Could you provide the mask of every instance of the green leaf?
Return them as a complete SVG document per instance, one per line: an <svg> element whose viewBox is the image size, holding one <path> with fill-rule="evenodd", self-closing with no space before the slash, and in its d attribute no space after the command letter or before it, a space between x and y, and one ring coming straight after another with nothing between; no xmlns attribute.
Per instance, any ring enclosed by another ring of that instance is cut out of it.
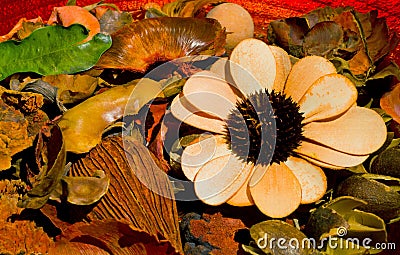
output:
<svg viewBox="0 0 400 255"><path fill-rule="evenodd" d="M68 74L75 73L89 69L95 65L100 57L107 49L111 47L111 36L100 33L96 35L89 41L81 43L88 35L87 29L82 25L76 24L66 28L61 26L49 26L37 29L29 36L20 42L12 40L7 41L0 44L0 52L2 56L0 60L0 80L6 79L9 75L20 72L34 72L43 75Z"/></svg>

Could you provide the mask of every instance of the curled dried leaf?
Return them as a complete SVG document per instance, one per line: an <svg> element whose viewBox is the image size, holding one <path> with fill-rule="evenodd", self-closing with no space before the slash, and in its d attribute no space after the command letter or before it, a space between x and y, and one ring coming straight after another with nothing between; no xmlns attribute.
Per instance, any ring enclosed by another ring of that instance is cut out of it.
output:
<svg viewBox="0 0 400 255"><path fill-rule="evenodd" d="M112 37L113 43L111 48L104 53L97 64L98 67L107 68L121 69L140 72L145 72L150 65L158 62L171 60L190 55L204 54L213 55L220 55L224 52L225 36L225 31L217 21L212 19L181 18L175 17L162 17L158 18L145 19L131 24L124 27L115 33Z"/></svg>
<svg viewBox="0 0 400 255"><path fill-rule="evenodd" d="M52 24L57 23L61 24L66 27L67 27L73 24L80 24L86 27L89 31L88 37L84 41L84 42L88 41L92 39L94 35L100 32L100 24L96 17L87 10L79 6L63 6L61 7L55 7L50 17L49 16L48 24Z"/></svg>
<svg viewBox="0 0 400 255"><path fill-rule="evenodd" d="M66 153L61 131L57 124L49 127L44 127L42 131L39 135L38 142L36 148L36 158L37 166L40 172L29 181L32 183L32 188L23 196L18 205L21 207L28 208L37 209L43 206L47 201L52 193L59 184L60 180L64 174L64 169L66 161Z"/></svg>
<svg viewBox="0 0 400 255"><path fill-rule="evenodd" d="M222 2L224 2L220 0L177 0L170 3L165 4L162 8L162 11L167 15L173 17L194 17L199 10L204 7L211 4Z"/></svg>
<svg viewBox="0 0 400 255"><path fill-rule="evenodd" d="M58 124L62 130L66 146L66 150L75 153L85 153L97 145L101 141L102 135L106 128L113 124L117 120L123 117L124 113L131 114L136 114L147 103L158 95L161 90L160 84L149 79L141 79L137 86L137 81L133 84L115 87L90 98L67 111L61 118Z"/></svg>
<svg viewBox="0 0 400 255"><path fill-rule="evenodd" d="M21 18L8 34L1 36L0 37L0 42L6 41L7 40L14 39L21 40L27 37L31 32L37 28L41 27L44 25L42 20L39 16L38 18L32 19L27 20L26 18Z"/></svg>
<svg viewBox="0 0 400 255"><path fill-rule="evenodd" d="M43 77L42 80L58 88L57 95L58 100L63 104L76 103L91 96L95 90L99 82L98 78L88 75L66 75L60 74L62 75L47 76Z"/></svg>

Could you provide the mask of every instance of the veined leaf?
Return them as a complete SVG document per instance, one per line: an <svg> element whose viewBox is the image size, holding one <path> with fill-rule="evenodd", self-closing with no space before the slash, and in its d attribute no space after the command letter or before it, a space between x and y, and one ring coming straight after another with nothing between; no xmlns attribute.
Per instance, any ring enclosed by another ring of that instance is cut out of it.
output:
<svg viewBox="0 0 400 255"><path fill-rule="evenodd" d="M111 45L111 36L103 34L96 34L93 39L85 43L81 43L88 35L86 28L79 24L75 24L69 27L55 26L50 26L37 29L27 38L19 42L11 40L0 44L0 52L1 56L0 63L0 80L4 79L10 75L19 72L34 72L43 75L68 74L74 73L86 70L95 65L102 53L108 49Z"/></svg>

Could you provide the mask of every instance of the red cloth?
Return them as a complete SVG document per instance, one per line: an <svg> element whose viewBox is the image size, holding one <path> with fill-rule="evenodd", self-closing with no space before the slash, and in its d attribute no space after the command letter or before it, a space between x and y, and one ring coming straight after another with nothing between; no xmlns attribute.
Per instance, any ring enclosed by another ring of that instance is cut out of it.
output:
<svg viewBox="0 0 400 255"><path fill-rule="evenodd" d="M258 0L254 1L242 0L228 0L231 2L237 3L249 10L255 20L257 29L261 30L265 29L270 21L275 19L301 15L316 8L328 5L333 7L344 6L353 6L357 11L364 12L377 9L380 17L385 17L389 26L400 34L400 6L397 0L387 0L383 1L371 0L267 0ZM68 0L0 0L0 35L7 33L20 18L35 18L40 15L46 21L54 6L63 6ZM118 0L106 0L107 3L114 3L122 10L130 11L136 10L148 2L156 2L162 5L171 1L165 0L146 0L140 1ZM84 6L98 2L98 0L78 0L77 5ZM392 55L398 64L400 63L400 45Z"/></svg>

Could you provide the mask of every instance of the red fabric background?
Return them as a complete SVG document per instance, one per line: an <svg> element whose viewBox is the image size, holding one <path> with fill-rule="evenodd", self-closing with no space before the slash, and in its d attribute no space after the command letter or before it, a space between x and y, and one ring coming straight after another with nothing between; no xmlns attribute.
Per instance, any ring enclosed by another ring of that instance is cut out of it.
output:
<svg viewBox="0 0 400 255"><path fill-rule="evenodd" d="M328 5L333 7L344 6L353 6L357 11L366 12L377 8L380 17L385 17L389 26L400 34L400 5L399 0L305 0L270 0L266 1L262 0L253 1L239 0L227 0L240 4L250 11L255 20L258 31L262 32L271 20L281 18L285 18L291 16L297 16L312 10L316 8ZM67 0L0 0L0 34L6 34L21 17L32 18L39 16L46 20L49 16L53 7L66 5ZM155 2L163 4L173 0L144 0L140 1L118 0L107 0L104 2L114 3L123 10L129 11L136 10L145 3L150 2ZM83 6L97 2L99 0L78 0L76 4ZM400 45L392 55L398 64L400 64Z"/></svg>

